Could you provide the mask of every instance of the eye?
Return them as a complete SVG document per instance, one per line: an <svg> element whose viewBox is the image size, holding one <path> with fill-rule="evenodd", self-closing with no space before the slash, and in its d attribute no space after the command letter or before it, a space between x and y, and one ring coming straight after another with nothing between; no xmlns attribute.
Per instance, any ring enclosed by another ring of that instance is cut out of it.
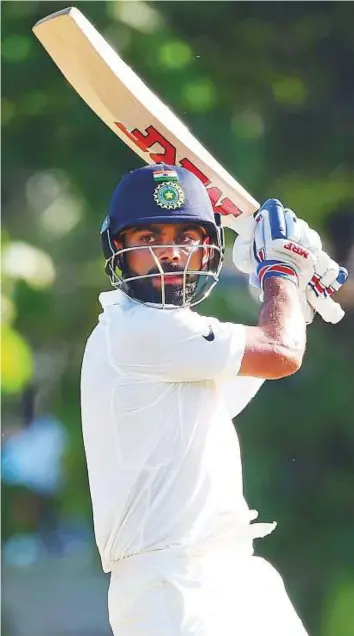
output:
<svg viewBox="0 0 354 636"><path fill-rule="evenodd" d="M147 234L149 235L144 235L139 238L140 242L148 244L153 242L155 239L154 235L152 234Z"/></svg>
<svg viewBox="0 0 354 636"><path fill-rule="evenodd" d="M200 239L194 235L190 234L183 234L181 238L182 238L181 243L184 244L196 244L200 242Z"/></svg>

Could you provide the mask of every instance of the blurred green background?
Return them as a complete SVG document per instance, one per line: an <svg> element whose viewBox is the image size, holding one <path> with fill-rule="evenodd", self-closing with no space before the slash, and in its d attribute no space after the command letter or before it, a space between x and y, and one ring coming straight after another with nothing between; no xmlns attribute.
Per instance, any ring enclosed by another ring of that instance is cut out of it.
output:
<svg viewBox="0 0 354 636"><path fill-rule="evenodd" d="M79 382L81 361L86 338L97 320L99 290L108 289L99 242L99 231L112 191L124 173L142 164L83 103L64 79L30 31L35 21L67 5L62 2L2 2L2 465L3 633L7 636L107 636L106 597L107 578L102 575L93 540L90 504L80 425ZM226 168L260 201L276 195L322 233L328 252L354 272L354 40L353 36L354 6L353 2L91 2L76 3L151 87L168 103ZM354 636L354 376L352 366L354 350L354 277L338 295L348 314L338 326L325 325L318 317L309 329L307 357L300 372L289 379L268 383L237 422L244 458L245 490L250 506L259 510L262 520L278 520L277 532L256 544L256 551L272 561L285 578L291 596L312 636ZM226 319L255 323L259 306L248 292L246 280L235 273L228 256L221 283L201 311Z"/></svg>

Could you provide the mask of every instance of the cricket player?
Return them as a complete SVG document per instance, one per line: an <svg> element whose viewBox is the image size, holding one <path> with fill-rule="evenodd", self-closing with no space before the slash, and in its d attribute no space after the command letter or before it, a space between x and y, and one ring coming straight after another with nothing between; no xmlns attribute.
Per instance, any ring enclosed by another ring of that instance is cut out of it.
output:
<svg viewBox="0 0 354 636"><path fill-rule="evenodd" d="M279 573L265 560L253 555L253 540L272 531L275 524L251 523L257 514L250 510L243 496L241 457L237 434L232 420L251 400L266 378L275 380L295 373L301 366L306 344L306 324L314 317L306 296L308 284L315 281L317 293L329 293L344 283L345 272L327 256L324 260L320 237L276 199L270 199L258 210L255 234L248 241L236 239L233 252L235 263L250 271L250 281L257 286L263 301L257 326L234 324L203 316L190 309L205 299L218 281L224 254L224 239L219 216L214 214L206 189L195 175L180 167L157 164L130 172L116 187L101 233L107 273L115 290L100 294L103 310L85 348L81 383L83 432L93 510L95 535L104 571L111 573L108 602L110 623L115 636L307 636L304 627L288 597ZM327 265L318 273L319 254Z"/></svg>

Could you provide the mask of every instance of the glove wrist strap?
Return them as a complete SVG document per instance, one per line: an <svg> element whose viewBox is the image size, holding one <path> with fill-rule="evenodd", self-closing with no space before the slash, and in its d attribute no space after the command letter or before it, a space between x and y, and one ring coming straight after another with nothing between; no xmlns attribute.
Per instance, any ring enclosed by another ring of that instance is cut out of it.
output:
<svg viewBox="0 0 354 636"><path fill-rule="evenodd" d="M297 270L293 266L283 262L270 260L271 261L264 261L258 264L257 269L257 276L258 276L261 288L263 289L264 283L265 280L276 277L285 279L290 280L298 287L299 282Z"/></svg>

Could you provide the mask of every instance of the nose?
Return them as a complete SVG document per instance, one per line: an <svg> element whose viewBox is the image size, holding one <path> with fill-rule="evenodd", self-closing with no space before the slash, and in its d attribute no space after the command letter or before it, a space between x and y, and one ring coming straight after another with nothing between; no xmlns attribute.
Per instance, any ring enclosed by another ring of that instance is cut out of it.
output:
<svg viewBox="0 0 354 636"><path fill-rule="evenodd" d="M181 259L180 249L176 246L168 246L161 248L159 255L158 255L160 262L167 263L165 262L174 263L178 263Z"/></svg>

